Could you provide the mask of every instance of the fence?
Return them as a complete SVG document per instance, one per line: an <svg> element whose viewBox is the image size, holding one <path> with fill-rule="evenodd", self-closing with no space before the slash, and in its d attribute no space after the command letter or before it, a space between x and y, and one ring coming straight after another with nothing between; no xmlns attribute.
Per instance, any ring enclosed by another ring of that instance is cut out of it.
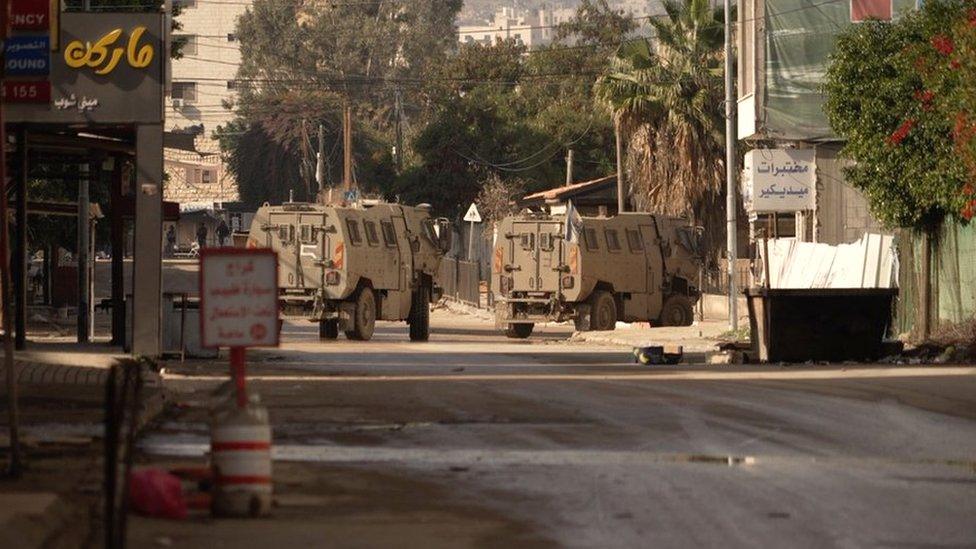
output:
<svg viewBox="0 0 976 549"><path fill-rule="evenodd" d="M437 282L444 292L444 297L475 307L480 307L480 271L478 262L460 260L453 258L443 258Z"/></svg>
<svg viewBox="0 0 976 549"><path fill-rule="evenodd" d="M939 327L971 321L976 315L976 222L965 226L948 220L931 239L931 256L929 273L930 287L927 316L932 330L937 331ZM924 238L919 233L904 231L897 236L900 296L898 301L896 325L900 333L916 332L924 321L925 309L919 305L922 300L920 296L923 265Z"/></svg>
<svg viewBox="0 0 976 549"><path fill-rule="evenodd" d="M706 293L723 295L728 293L728 262L723 260L711 269L704 269L702 276L702 292ZM741 290L750 286L752 278L751 273L751 259L737 259L735 265L737 289Z"/></svg>

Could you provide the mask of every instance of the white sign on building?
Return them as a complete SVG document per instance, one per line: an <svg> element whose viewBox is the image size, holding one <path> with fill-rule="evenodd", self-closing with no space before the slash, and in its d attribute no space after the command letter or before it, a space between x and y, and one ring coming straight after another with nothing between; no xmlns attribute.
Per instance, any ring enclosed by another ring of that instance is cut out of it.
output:
<svg viewBox="0 0 976 549"><path fill-rule="evenodd" d="M279 337L278 303L277 256L272 250L263 249L214 248L201 251L200 263L201 331L203 346L208 348L219 347L240 348L262 346L277 346Z"/></svg>
<svg viewBox="0 0 976 549"><path fill-rule="evenodd" d="M749 212L792 212L816 209L816 165L814 149L754 149L745 154L742 182L742 190L745 208Z"/></svg>

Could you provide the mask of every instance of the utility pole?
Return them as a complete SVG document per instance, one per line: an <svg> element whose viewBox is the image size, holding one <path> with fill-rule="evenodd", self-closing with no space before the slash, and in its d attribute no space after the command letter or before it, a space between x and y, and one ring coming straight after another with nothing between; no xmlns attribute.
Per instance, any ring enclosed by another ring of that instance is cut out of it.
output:
<svg viewBox="0 0 976 549"><path fill-rule="evenodd" d="M353 190L352 171L352 121L351 108L348 104L344 107L343 118L343 139L344 145L343 180L344 190L347 192Z"/></svg>
<svg viewBox="0 0 976 549"><path fill-rule="evenodd" d="M90 272L89 268L90 236L90 167L88 163L78 164L79 181L77 227L77 247L76 254L78 279L77 339L79 343L87 343L90 338L90 320L89 315L91 299L90 291Z"/></svg>
<svg viewBox="0 0 976 549"><path fill-rule="evenodd" d="M574 152L571 148L567 150L566 163L566 185L569 185L573 183L573 168Z"/></svg>
<svg viewBox="0 0 976 549"><path fill-rule="evenodd" d="M14 355L12 294L10 269L8 209L6 175L6 143L5 120L3 114L3 100L0 96L0 293L2 313L4 364L6 379L10 457L7 473L10 477L17 478L22 475L21 449L19 435L19 413L17 376ZM8 4L7 0L0 0L0 39L6 39ZM0 84L2 84L2 75L0 75Z"/></svg>
<svg viewBox="0 0 976 549"><path fill-rule="evenodd" d="M732 331L736 331L738 326L736 270L737 248L737 223L735 171L735 145L736 135L734 111L732 48L731 40L732 34L731 9L731 0L724 0L724 46L726 142L726 184L727 200L726 204L727 224L727 231L729 326Z"/></svg>
<svg viewBox="0 0 976 549"><path fill-rule="evenodd" d="M325 186L325 137L324 126L320 123L318 126L318 151L316 157L316 169L315 176L318 188L319 199L321 199Z"/></svg>
<svg viewBox="0 0 976 549"><path fill-rule="evenodd" d="M626 210L625 205L626 190L625 180L623 158L623 145L621 131L621 124L619 115L615 116L614 123L616 143L617 184L617 193L618 213L622 213Z"/></svg>
<svg viewBox="0 0 976 549"><path fill-rule="evenodd" d="M403 141L402 118L402 92L398 84L395 93L395 162L397 174L401 173L403 166Z"/></svg>

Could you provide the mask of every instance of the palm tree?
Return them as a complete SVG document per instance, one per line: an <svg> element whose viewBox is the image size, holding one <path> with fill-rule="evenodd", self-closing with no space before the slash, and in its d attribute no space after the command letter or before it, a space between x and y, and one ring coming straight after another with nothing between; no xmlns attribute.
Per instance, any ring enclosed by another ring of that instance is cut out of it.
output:
<svg viewBox="0 0 976 549"><path fill-rule="evenodd" d="M596 99L610 110L619 123L628 142L627 171L629 175L631 200L638 209L673 215L685 215L706 227L706 241L718 244L724 239L724 119L722 67L723 25L724 19L722 9L713 9L708 0L664 0L665 18L650 20L656 35L653 40L643 39L625 42L612 60L609 73L599 79L596 86Z"/></svg>

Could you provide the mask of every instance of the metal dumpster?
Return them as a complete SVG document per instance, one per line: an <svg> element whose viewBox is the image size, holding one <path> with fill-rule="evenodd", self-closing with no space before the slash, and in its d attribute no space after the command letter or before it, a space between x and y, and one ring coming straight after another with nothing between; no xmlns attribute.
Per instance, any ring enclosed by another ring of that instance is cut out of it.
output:
<svg viewBox="0 0 976 549"><path fill-rule="evenodd" d="M750 288L745 291L749 309L753 357L762 362L783 362L875 360L881 357L884 340L892 320L893 301L899 291L893 288L811 289L782 289Z"/></svg>

